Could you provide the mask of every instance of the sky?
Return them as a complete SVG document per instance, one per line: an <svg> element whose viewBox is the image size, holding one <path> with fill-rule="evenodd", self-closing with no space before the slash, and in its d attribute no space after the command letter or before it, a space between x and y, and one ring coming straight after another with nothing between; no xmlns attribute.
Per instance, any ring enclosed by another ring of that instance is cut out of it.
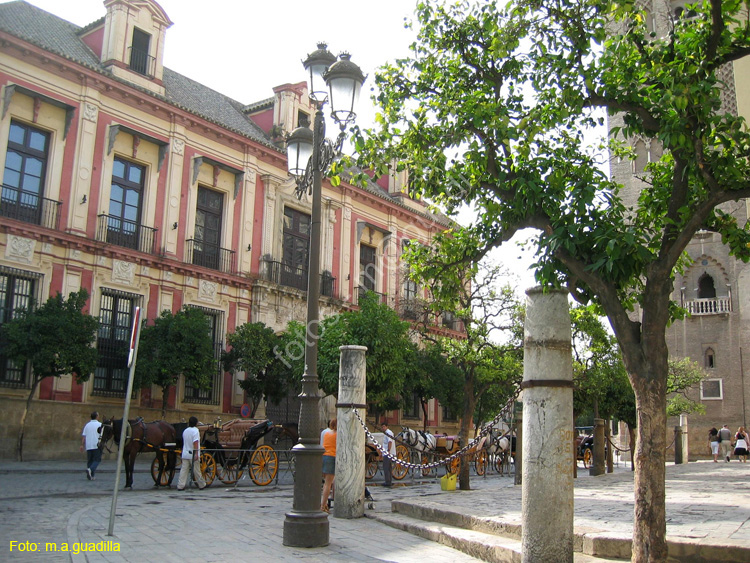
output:
<svg viewBox="0 0 750 563"><path fill-rule="evenodd" d="M412 20L417 0L379 0L376 5L359 0L319 0L315 3L296 0L159 0L159 4L174 24L166 32L164 65L244 104L248 104L271 97L274 86L306 80L302 62L320 41L327 42L331 53L350 52L352 61L360 66L367 77L359 103L357 124L366 127L373 123L375 111L369 97L376 69L384 63L409 54L409 46L415 39L415 31L405 28L405 19ZM103 0L27 0L31 4L80 26L84 26L106 15ZM514 240L493 252L492 259L505 265L513 273L508 282L516 285L520 294L535 283L528 267L533 260L531 254L518 248Z"/></svg>

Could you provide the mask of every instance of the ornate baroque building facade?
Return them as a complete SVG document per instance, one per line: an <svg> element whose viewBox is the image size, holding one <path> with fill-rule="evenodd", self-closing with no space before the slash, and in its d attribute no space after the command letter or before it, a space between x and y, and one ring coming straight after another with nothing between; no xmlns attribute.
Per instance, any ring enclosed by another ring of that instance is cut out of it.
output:
<svg viewBox="0 0 750 563"><path fill-rule="evenodd" d="M218 360L226 335L243 323L260 321L279 331L292 319L304 321L311 203L294 197L294 181L288 176L282 136L313 116L305 83L279 85L268 99L247 106L162 66L170 19L154 0L105 0L105 16L82 29L20 0L0 5L0 159L4 164L0 222L0 323L31 302L85 288L89 293L88 311L99 318L97 370L83 385L68 377L43 379L29 413L25 443L27 457L55 457L75 450L81 428L93 409L107 416L121 416L128 371L122 360L136 306L151 320L166 309L175 312L184 306L198 307L209 317ZM343 183L335 188L324 181L323 195L321 316L356 308L358 295L365 289L377 292L408 319L420 292L404 279L400 256L406 242L426 243L449 223L402 193L403 177L393 176L362 188ZM195 414L205 421L237 417L245 397L232 375L222 372L218 362L213 384L209 390L194 389L181 380L167 398L169 421ZM0 456L12 456L22 408L29 391L29 369L0 356ZM159 419L162 400L160 387L140 389L134 396L130 414ZM444 427L443 410L432 404L428 423L433 430ZM450 319L435 319L436 329L454 333ZM411 411L389 414L393 423ZM46 440L34 429L45 428Z"/></svg>
<svg viewBox="0 0 750 563"><path fill-rule="evenodd" d="M731 257L718 234L703 230L692 240L687 249L689 264L683 273L675 276L673 299L687 309L691 316L675 323L668 329L667 338L671 356L677 358L687 357L704 368L709 374L700 387L690 391L688 395L705 405L705 415L692 415L688 418L690 458L708 457L707 435L710 428L728 424L733 433L741 425L747 426L750 409L750 325L750 266ZM624 196L626 205L634 205L641 189L647 186L644 169L647 163L660 157L661 149L657 142L646 139L631 139L636 157L634 161L611 161L611 175L626 186ZM723 68L720 75L725 86L723 94L723 111L750 118L750 56ZM666 35L688 1L651 0L643 3L647 9L649 26L660 36ZM741 226L748 221L748 202L743 200L724 205L723 209L737 217ZM670 420L667 431L670 436L679 420ZM622 119L610 117L610 126L622 124Z"/></svg>

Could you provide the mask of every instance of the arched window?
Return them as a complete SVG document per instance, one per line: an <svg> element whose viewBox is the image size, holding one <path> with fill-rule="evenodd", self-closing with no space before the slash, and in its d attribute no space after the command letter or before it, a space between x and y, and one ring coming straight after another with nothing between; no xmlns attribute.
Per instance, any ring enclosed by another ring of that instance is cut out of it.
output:
<svg viewBox="0 0 750 563"><path fill-rule="evenodd" d="M698 280L698 299L716 298L716 291L713 278L709 274L704 273Z"/></svg>
<svg viewBox="0 0 750 563"><path fill-rule="evenodd" d="M715 356L714 352L712 348L707 348L704 354L704 367L708 369L713 369L715 366Z"/></svg>

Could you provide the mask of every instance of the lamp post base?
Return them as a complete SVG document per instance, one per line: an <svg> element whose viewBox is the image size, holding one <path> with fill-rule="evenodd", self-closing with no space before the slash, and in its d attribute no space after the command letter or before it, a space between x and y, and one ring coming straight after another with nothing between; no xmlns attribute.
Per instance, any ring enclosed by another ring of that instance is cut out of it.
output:
<svg viewBox="0 0 750 563"><path fill-rule="evenodd" d="M286 518L284 522L283 539L283 546L294 547L308 548L323 547L329 545L329 526L328 515L321 511L307 513L291 511L286 514Z"/></svg>

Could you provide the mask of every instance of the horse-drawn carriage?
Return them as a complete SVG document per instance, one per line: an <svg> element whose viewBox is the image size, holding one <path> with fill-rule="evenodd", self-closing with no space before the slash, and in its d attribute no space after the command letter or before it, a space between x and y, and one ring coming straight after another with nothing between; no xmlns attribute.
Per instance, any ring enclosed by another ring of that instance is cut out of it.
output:
<svg viewBox="0 0 750 563"><path fill-rule="evenodd" d="M593 443L594 439L593 432L593 427L589 426L583 427L575 427L575 441L576 461L583 461L584 468L589 468L593 463Z"/></svg>
<svg viewBox="0 0 750 563"><path fill-rule="evenodd" d="M436 468L432 466L434 462L451 457L461 449L460 440L457 436L437 435L404 427L402 427L402 431L397 435L398 444L405 449L403 458L411 463L424 466L422 469L416 469L424 476L430 476L436 472ZM488 462L485 439L481 440L474 444L464 456L473 466L477 475L484 475ZM457 456L449 461L446 465L446 472L451 473L457 473L460 469L462 456Z"/></svg>
<svg viewBox="0 0 750 563"><path fill-rule="evenodd" d="M267 485L275 478L278 470L278 456L271 446L266 445L258 446L259 440L275 428L270 420L236 419L223 424L201 424L197 426L201 436L201 470L208 487L217 477L225 484L235 484L247 469L253 482L258 485ZM151 466L151 474L156 486L169 486L173 480L175 472L181 465L182 433L187 425L183 423L171 424L161 421L146 423L141 418L129 421L126 443L122 449L126 472L126 488L132 487L135 458L138 453L152 451L156 454ZM105 446L111 438L119 445L122 420L111 419L102 424L101 442Z"/></svg>

